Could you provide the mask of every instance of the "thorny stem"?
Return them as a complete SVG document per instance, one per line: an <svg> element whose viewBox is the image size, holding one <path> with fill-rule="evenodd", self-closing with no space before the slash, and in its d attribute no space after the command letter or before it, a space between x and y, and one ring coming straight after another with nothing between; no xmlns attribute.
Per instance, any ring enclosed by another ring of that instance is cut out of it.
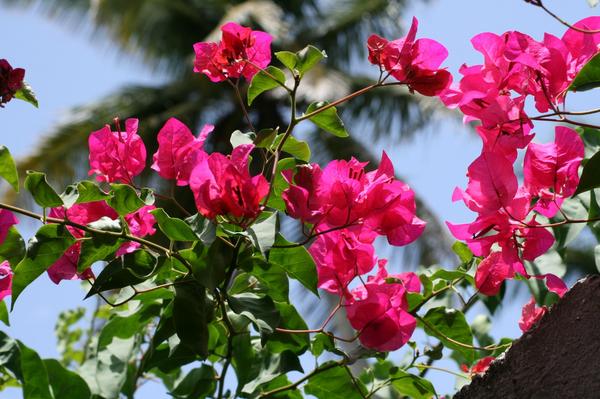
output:
<svg viewBox="0 0 600 399"><path fill-rule="evenodd" d="M305 239L300 242L292 244L284 245L273 245L272 248L293 248L297 247L302 246L310 242L313 238L335 231L343 229L355 225L355 222L348 224L346 224L328 229L315 233L308 235Z"/></svg>
<svg viewBox="0 0 600 399"><path fill-rule="evenodd" d="M252 123L249 115L241 95L239 88L239 82L240 82L239 78L235 84L229 79L227 79L227 81L233 88L238 102L251 131L255 131L255 129Z"/></svg>

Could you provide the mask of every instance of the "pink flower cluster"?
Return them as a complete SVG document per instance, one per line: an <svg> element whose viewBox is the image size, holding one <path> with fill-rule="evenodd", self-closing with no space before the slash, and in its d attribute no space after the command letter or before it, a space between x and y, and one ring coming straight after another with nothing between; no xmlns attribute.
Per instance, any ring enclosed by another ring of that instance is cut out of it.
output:
<svg viewBox="0 0 600 399"><path fill-rule="evenodd" d="M349 161L332 161L323 170L316 164L301 166L295 175L290 171L284 174L291 186L282 193L288 215L312 226L312 234L318 236L309 249L317 265L319 287L329 292L343 296L349 319L353 327L361 331L360 338L364 346L385 351L396 349L406 343L414 330L416 320L407 312L406 293L420 291L420 283L415 273L388 276L383 259L378 262L372 245L377 235L386 236L390 244L400 246L409 244L418 238L425 228L425 222L417 217L413 191L405 184L395 178L392 163L384 152L378 170L365 172L366 163L362 163L353 158ZM370 277L365 285L350 291L349 285L356 277L370 272L379 262L379 271L376 277Z"/></svg>
<svg viewBox="0 0 600 399"><path fill-rule="evenodd" d="M6 260L0 263L0 301L4 299L7 296L11 294L13 272L8 261ZM4 209L0 209L0 245L2 245L6 238L9 230L11 227L19 222L12 212Z"/></svg>
<svg viewBox="0 0 600 399"><path fill-rule="evenodd" d="M221 27L222 37L220 43L208 42L200 42L193 45L196 56L194 64L194 72L205 74L213 83L243 77L249 80L260 70L269 65L271 58L271 51L270 46L273 38L268 34L261 31L254 31L249 28L241 26L230 21Z"/></svg>
<svg viewBox="0 0 600 399"><path fill-rule="evenodd" d="M66 250L64 254L46 271L51 279L56 285L62 280L88 279L94 276L90 267L81 273L76 272L81 251L82 239L85 235L84 231L75 227L67 226L69 231L78 241ZM85 225L99 220L104 217L114 220L118 218L118 214L102 200L88 203L76 204L67 209L62 207L51 209L49 216L68 220L81 225ZM125 220L132 235L141 238L155 233L155 218L150 212L155 206L144 206L135 212L125 216ZM126 242L116 251L115 256L120 256L134 251L141 246L136 242Z"/></svg>
<svg viewBox="0 0 600 399"><path fill-rule="evenodd" d="M571 29L560 39L547 34L541 43L519 32L508 32L502 35L483 33L473 38L472 43L484 56L484 65L461 68L462 80L441 95L447 106L458 106L465 115L465 121L480 121L477 130L483 141L483 152L468 168L468 184L464 191L457 188L452 196L454 201L462 199L467 207L478 214L475 222L459 225L447 223L450 230L457 239L465 241L476 256L484 257L478 268L475 278L478 290L487 295L497 295L502 283L517 273L525 277L544 278L549 289L562 295L567 288L558 277L549 274L530 276L525 269L523 260L532 261L550 249L554 242L553 234L536 220L538 214L547 217L555 217L565 199L575 192L579 179L578 170L584 155L584 143L575 131L566 127L556 127L554 143L541 144L531 143L533 124L523 109L528 96L532 96L538 111L556 110L563 100L566 89L581 67L599 51L600 34L589 35ZM520 186L513 168L519 149L526 149L523 166L524 180ZM600 28L600 17L592 17L579 22L577 27L591 29Z"/></svg>
<svg viewBox="0 0 600 399"><path fill-rule="evenodd" d="M522 315L518 323L520 328L523 333L527 331L534 325L546 314L548 310L546 306L538 307L533 296L528 303L523 306L522 311Z"/></svg>
<svg viewBox="0 0 600 399"><path fill-rule="evenodd" d="M212 219L219 215L227 217L231 221L241 225L254 219L260 213L262 200L267 194L270 187L263 175L251 176L249 172L249 156L254 147L250 144L237 146L229 157L219 153L208 154L204 149L204 142L215 126L205 124L197 139L186 125L174 118L170 118L158 133L158 150L153 156L152 168L164 179L173 180L180 186L190 186L195 198L198 211L204 216ZM111 132L108 126L91 134L89 140L91 174L96 173L98 181L119 182L135 185L132 179L144 170L146 162L146 151L143 141L137 133L138 119L127 119L127 133Z"/></svg>
<svg viewBox="0 0 600 399"><path fill-rule="evenodd" d="M374 34L369 37L367 44L369 52L369 61L373 64L379 66L382 72L386 72L400 82L406 84L411 91L416 91L427 96L436 96L446 90L452 81L452 75L445 69L439 68L448 55L446 48L438 42L431 39L423 39L415 40L418 24L417 18L413 18L412 24L406 37L391 41Z"/></svg>

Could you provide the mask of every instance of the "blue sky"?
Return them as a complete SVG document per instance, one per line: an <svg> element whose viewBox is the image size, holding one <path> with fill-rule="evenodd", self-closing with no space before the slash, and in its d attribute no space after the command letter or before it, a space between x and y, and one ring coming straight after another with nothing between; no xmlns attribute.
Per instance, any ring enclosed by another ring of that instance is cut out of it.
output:
<svg viewBox="0 0 600 399"><path fill-rule="evenodd" d="M0 44L0 58L6 58L16 67L27 68L26 80L34 87L40 101L40 110L15 100L0 112L0 143L8 146L16 157L27 156L39 139L60 121L68 120L70 107L94 101L127 83L154 84L165 79L131 57L116 53L105 39L83 29L72 29L54 20L50 22L31 10L26 12L0 7L0 25L5 33ZM538 9L519 0L437 0L411 7L401 23L408 24L413 14L420 20L418 37L428 37L438 40L448 48L450 55L446 64L454 74L462 63L480 63L480 55L471 48L469 41L475 34L485 31L500 33L509 30L519 30L541 40L544 31L561 36L565 28ZM423 130L414 141L401 143L391 149L383 143L376 144L373 151L379 153L385 146L398 171L429 204L442 219L462 222L470 220L471 216L461 204L452 204L449 199L455 185L464 186L466 169L480 150L480 141L459 123L445 121L437 123ZM11 316L12 326L7 332L40 352L43 357L56 357L53 329L57 314L64 309L82 305L83 292L77 282L64 282L57 287L42 277L25 291ZM566 19L574 22L586 16L597 14L600 10L589 8L585 0L548 0L547 5ZM508 303L502 315L496 322L499 328L498 335L517 337L520 333L517 326L520 308L527 298L517 298L514 303ZM166 395L154 385L141 390L140 398L162 398ZM455 379L432 373L442 392L450 390ZM1 396L9 399L21 397L14 391ZM540 125L535 131L550 130L549 126ZM571 103L575 108L586 105L576 101Z"/></svg>

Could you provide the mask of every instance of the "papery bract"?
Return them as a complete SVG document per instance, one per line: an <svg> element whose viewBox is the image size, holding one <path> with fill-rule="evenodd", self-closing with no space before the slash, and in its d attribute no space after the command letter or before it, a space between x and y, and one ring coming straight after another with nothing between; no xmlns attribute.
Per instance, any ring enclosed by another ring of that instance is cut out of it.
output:
<svg viewBox="0 0 600 399"><path fill-rule="evenodd" d="M480 374L484 374L488 369L490 365L496 358L492 356L487 356L482 358L474 365L470 369L466 364L461 365L461 370L470 375Z"/></svg>
<svg viewBox="0 0 600 399"><path fill-rule="evenodd" d="M579 180L578 169L584 156L584 144L577 132L567 127L557 126L554 143L540 144L533 143L528 146L525 156L523 172L525 186L533 196L539 197L535 210L547 217L553 217L558 211L564 199L572 195L576 190Z"/></svg>
<svg viewBox="0 0 600 399"><path fill-rule="evenodd" d="M47 271L49 277L53 283L58 284L63 280L86 280L94 277L91 267L80 273L77 272L77 268L81 249L81 242L77 242L68 248L65 252Z"/></svg>
<svg viewBox="0 0 600 399"><path fill-rule="evenodd" d="M269 184L263 175L250 176L248 161L250 152L255 147L251 144L237 146L233 151L230 157L217 153L213 153L201 160L191 173L190 186L194 194L196 205L199 212L206 217L212 219L218 215L229 216L233 222L240 223L244 220L256 218L260 212L260 202L269 193Z"/></svg>
<svg viewBox="0 0 600 399"><path fill-rule="evenodd" d="M386 71L397 80L406 84L409 88L427 96L434 96L439 94L451 84L452 76L447 70L438 68L447 57L448 53L445 47L436 41L429 39L423 39L415 40L418 23L417 19L413 18L411 27L406 37L392 41L388 41L376 35L371 35L367 42L369 53L369 61Z"/></svg>
<svg viewBox="0 0 600 399"><path fill-rule="evenodd" d="M356 276L370 272L376 263L373 244L375 234L367 232L363 233L345 229L335 231L320 235L310 247L309 251L316 263L318 275L318 286L327 291L337 294L345 294L348 285Z"/></svg>
<svg viewBox="0 0 600 399"><path fill-rule="evenodd" d="M157 171L162 178L176 180L177 185L182 186L188 185L191 172L198 162L201 157L207 156L203 148L204 142L208 134L214 129L214 125L205 125L202 129L198 138L194 136L187 126L175 118L170 118L160 130L157 137L158 145L158 150L153 156L153 163L151 168Z"/></svg>
<svg viewBox="0 0 600 399"><path fill-rule="evenodd" d="M381 351L393 351L403 346L411 337L416 326L416 320L408 311L408 303L406 297L407 292L419 292L421 287L418 276L413 273L405 273L393 275L388 275L385 269L385 261L379 261L379 270L376 276L371 276L365 285L358 287L351 292L352 297L344 303L351 326L360 332L359 339L365 347Z"/></svg>
<svg viewBox="0 0 600 399"><path fill-rule="evenodd" d="M91 133L88 141L90 154L89 153L90 170L89 175L97 174L96 179L102 182L120 182L128 184L133 184L133 178L142 172L145 166L146 158L146 149L141 137L137 134L138 126L138 120L131 118L126 120L126 132L112 132L109 125L97 131Z"/></svg>
<svg viewBox="0 0 600 399"><path fill-rule="evenodd" d="M12 289L12 284L13 274L14 274L8 261L6 260L0 263L0 302L7 296L11 295Z"/></svg>
<svg viewBox="0 0 600 399"><path fill-rule="evenodd" d="M271 51L270 46L273 38L268 34L261 31L254 31L230 21L221 27L222 35L222 40L218 43L201 42L194 44L194 50L196 54L194 65L194 72L203 73L213 82L220 82L232 78L238 78L242 76L249 80L261 69L266 68L271 60Z"/></svg>
<svg viewBox="0 0 600 399"><path fill-rule="evenodd" d="M146 236L155 234L156 230L155 226L156 222L155 216L149 212L157 208L152 205L146 205L133 213L126 215L125 220L129 227L130 233L134 236L141 238ZM134 241L130 241L123 244L116 253L115 256L120 256L128 253L132 253L142 245Z"/></svg>
<svg viewBox="0 0 600 399"><path fill-rule="evenodd" d="M316 164L300 168L294 177L289 172L285 176L291 186L282 193L288 214L305 222L315 224L316 232L339 227L362 225L378 234L387 236L389 244L401 246L411 243L421 235L425 227L425 223L415 215L416 211L414 193L409 186L395 179L393 166L384 151L379 169L369 172L365 172L366 163L360 162L353 158L349 161L337 160L330 162L323 170Z"/></svg>
<svg viewBox="0 0 600 399"><path fill-rule="evenodd" d="M18 219L17 219L13 213L9 211L4 209L0 209L0 246L4 241L8 233L9 229L14 225L19 223Z"/></svg>
<svg viewBox="0 0 600 399"><path fill-rule="evenodd" d="M547 309L545 306L539 307L537 305L534 297L532 297L530 301L523 307L522 311L522 315L518 323L521 330L524 332L528 331L531 327L539 321L547 311Z"/></svg>
<svg viewBox="0 0 600 399"><path fill-rule="evenodd" d="M23 87L23 81L25 73L25 70L21 68L13 68L6 59L0 59L0 107L12 99L16 92Z"/></svg>

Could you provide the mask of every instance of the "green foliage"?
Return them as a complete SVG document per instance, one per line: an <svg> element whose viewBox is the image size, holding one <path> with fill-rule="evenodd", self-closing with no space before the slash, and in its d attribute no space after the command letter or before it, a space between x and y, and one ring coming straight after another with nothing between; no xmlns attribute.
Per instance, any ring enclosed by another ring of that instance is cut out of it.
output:
<svg viewBox="0 0 600 399"><path fill-rule="evenodd" d="M206 358L208 354L208 340L209 336L208 323L212 318L212 305L207 297L205 288L196 283L182 283L175 286L175 298L173 304L173 314L176 333L183 345L187 346L194 353L202 358Z"/></svg>
<svg viewBox="0 0 600 399"><path fill-rule="evenodd" d="M14 97L29 103L37 108L39 106L37 98L33 90L30 85L24 82L22 87L15 93Z"/></svg>
<svg viewBox="0 0 600 399"><path fill-rule="evenodd" d="M84 180L67 186L64 192L60 196L66 208L69 208L75 204L91 202L109 199L110 195L106 193L95 183L91 181Z"/></svg>
<svg viewBox="0 0 600 399"><path fill-rule="evenodd" d="M336 107L330 107L320 112L309 118L315 125L337 137L348 137L349 135L341 119L338 115ZM310 114L328 105L328 102L316 102L310 104L307 109L306 114Z"/></svg>
<svg viewBox="0 0 600 399"><path fill-rule="evenodd" d="M150 212L155 216L155 217L161 231L172 241L198 241L199 238L189 225L180 219L170 217L162 208L158 208Z"/></svg>
<svg viewBox="0 0 600 399"><path fill-rule="evenodd" d="M112 207L119 215L126 215L134 212L146 205L150 205L154 202L154 198L148 191L144 191L139 196L134 188L126 184L111 184L111 196L107 201L108 205Z"/></svg>
<svg viewBox="0 0 600 399"><path fill-rule="evenodd" d="M427 334L431 335L437 338L447 347L455 350L462 354L470 365L475 360L475 353L472 348L473 342L473 336L469 325L466 321L464 314L457 310L444 307L437 307L429 310L423 318L419 320L422 324Z"/></svg>
<svg viewBox="0 0 600 399"><path fill-rule="evenodd" d="M278 60L295 75L301 77L310 70L322 60L327 57L325 52L311 45L310 45L295 53L288 51L284 51L276 52L275 55Z"/></svg>
<svg viewBox="0 0 600 399"><path fill-rule="evenodd" d="M581 68L573 81L570 85L568 89L571 91L584 91L596 88L596 87L600 86L600 54L598 54L587 62L585 66Z"/></svg>
<svg viewBox="0 0 600 399"><path fill-rule="evenodd" d="M48 208L63 206L63 201L53 188L48 184L45 173L31 171L27 171L27 176L24 183L25 188L30 192L34 200L41 208Z"/></svg>
<svg viewBox="0 0 600 399"><path fill-rule="evenodd" d="M306 162L310 162L311 152L307 142L298 140L293 136L288 136L281 150L302 161ZM275 139L271 146L272 149L276 149L285 135L280 133Z"/></svg>
<svg viewBox="0 0 600 399"><path fill-rule="evenodd" d="M312 395L319 399L358 399L363 398L368 393L363 383L351 376L351 371L347 368L336 365L332 367L333 363L325 363L319 367L324 368L330 367L327 370L314 375L309 378L308 382L304 387L304 392L309 395Z"/></svg>
<svg viewBox="0 0 600 399"><path fill-rule="evenodd" d="M278 234L275 241L276 248L272 248L269 254L269 261L282 267L290 278L297 280L306 288L318 296L317 287L317 279L316 266L312 257L303 246L297 246L289 247L295 244L286 240L282 235Z"/></svg>
<svg viewBox="0 0 600 399"><path fill-rule="evenodd" d="M18 172L14 161L7 147L0 145L0 176L8 182L17 193L19 190L19 183Z"/></svg>
<svg viewBox="0 0 600 399"><path fill-rule="evenodd" d="M38 231L34 237L29 242L26 257L15 267L12 288L12 298L11 309L13 308L17 299L25 288L51 266L75 241L75 240L63 225L44 225Z"/></svg>
<svg viewBox="0 0 600 399"><path fill-rule="evenodd" d="M280 69L273 66L269 66L263 71L258 72L253 78L248 88L248 92L247 99L248 105L252 105L255 98L266 91L274 89L278 87L285 87L285 75Z"/></svg>
<svg viewBox="0 0 600 399"><path fill-rule="evenodd" d="M595 154L589 159L587 161L584 166L583 171L581 175L579 183L576 190L574 194L575 195L588 191L595 188L600 187L600 151Z"/></svg>
<svg viewBox="0 0 600 399"><path fill-rule="evenodd" d="M26 249L24 241L20 234L14 226L11 226L7 233L5 240L0 244L0 262L7 260L13 268L15 266L24 258Z"/></svg>

